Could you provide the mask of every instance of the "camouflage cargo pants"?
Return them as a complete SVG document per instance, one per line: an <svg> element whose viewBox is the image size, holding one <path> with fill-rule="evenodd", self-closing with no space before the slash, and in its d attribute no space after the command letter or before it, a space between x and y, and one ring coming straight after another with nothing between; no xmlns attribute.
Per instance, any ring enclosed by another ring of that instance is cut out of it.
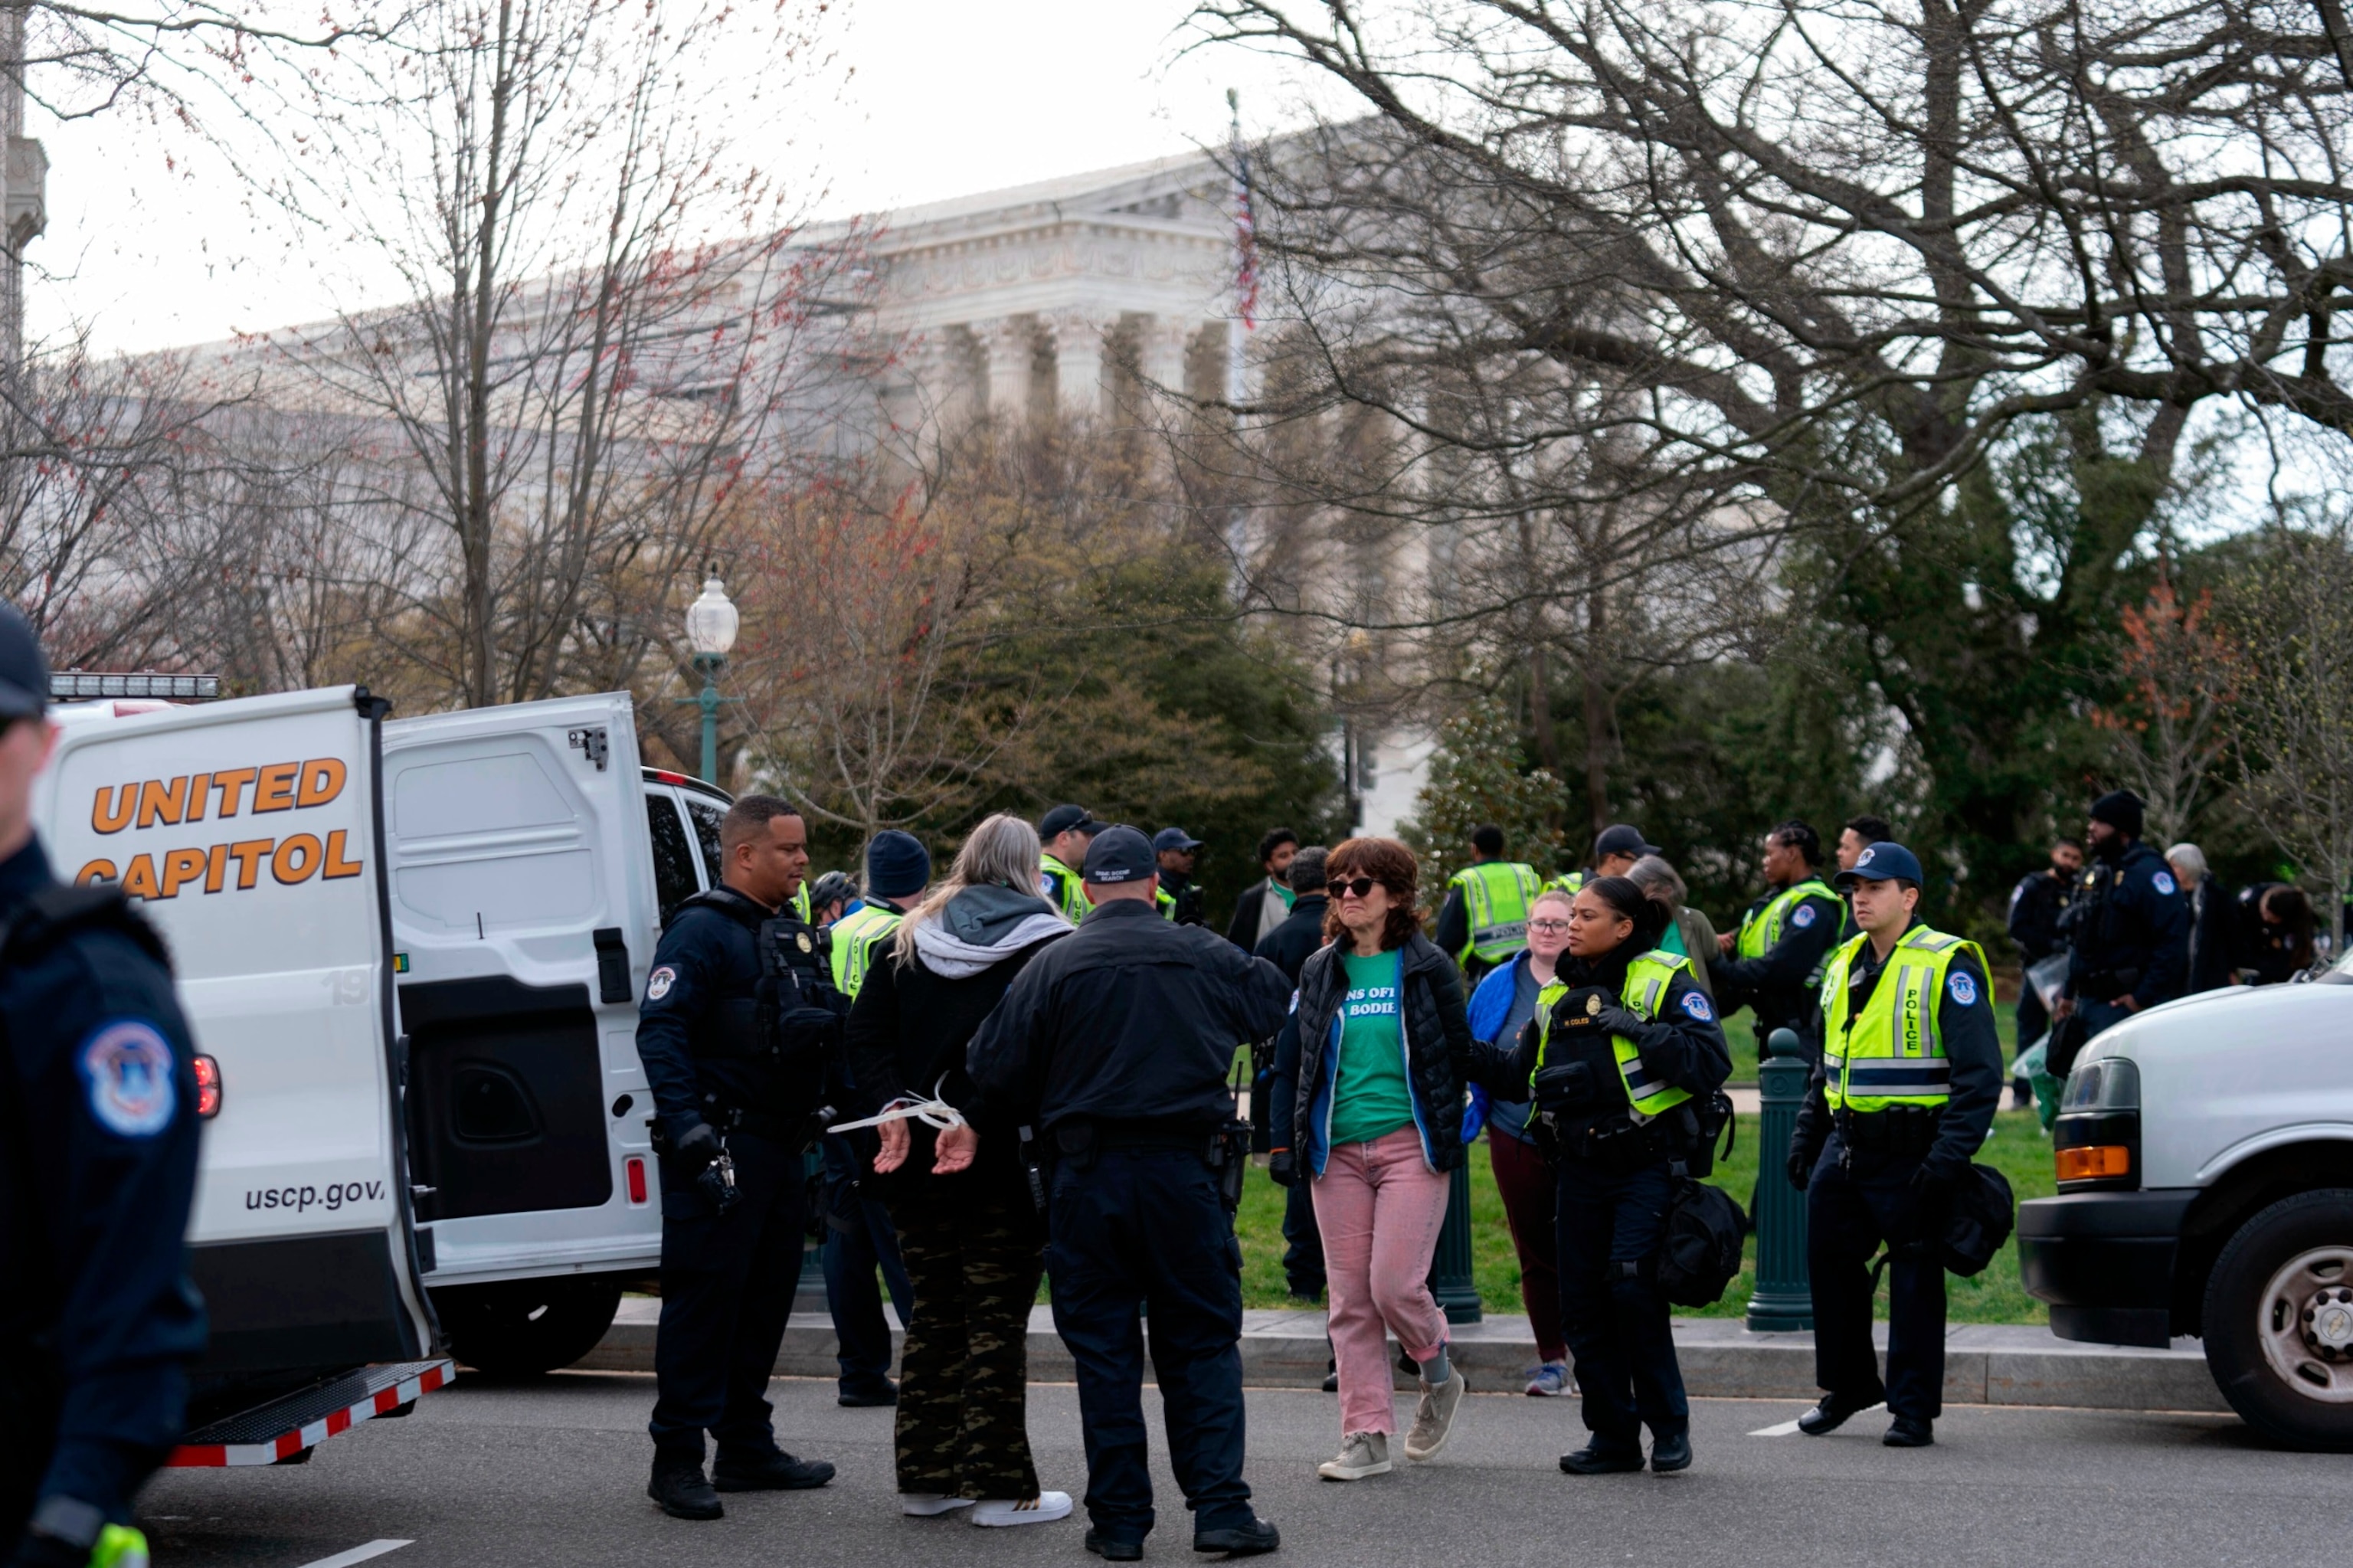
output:
<svg viewBox="0 0 2353 1568"><path fill-rule="evenodd" d="M953 1177L888 1202L914 1296L913 1317L904 1338L895 1433L898 1489L902 1492L1024 1499L1040 1491L1026 1432L1026 1341L1029 1316L1043 1272L1042 1232L1026 1194L990 1190Z"/></svg>

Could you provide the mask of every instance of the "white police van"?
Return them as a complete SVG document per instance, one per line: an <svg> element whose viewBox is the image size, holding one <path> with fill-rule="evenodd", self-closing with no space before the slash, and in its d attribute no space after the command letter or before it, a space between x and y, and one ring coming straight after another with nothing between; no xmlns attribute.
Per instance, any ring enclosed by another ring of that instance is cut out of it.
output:
<svg viewBox="0 0 2353 1568"><path fill-rule="evenodd" d="M634 1047L635 1001L668 909L715 879L723 793L639 764L630 696L616 694L387 721L384 705L352 686L188 705L133 695L146 681L61 673L58 752L36 788L35 821L61 878L114 881L140 901L168 942L197 1051L207 1118L191 1232L193 1271L213 1318L195 1420L233 1409L248 1415L188 1462L246 1462L274 1443L280 1462L308 1452L284 1425L291 1398L322 1436L364 1409L387 1414L439 1380L438 1347L483 1370L522 1372L566 1364L591 1348L611 1322L624 1282L659 1266L659 1190L648 1142L649 1092Z"/></svg>
<svg viewBox="0 0 2353 1568"><path fill-rule="evenodd" d="M2066 1340L2162 1347L2176 1336L2199 1336L2221 1391L2248 1424L2274 1441L2301 1448L2353 1449L2353 959L2313 983L2215 991L2162 1005L2114 1026L2086 1045L2068 1079L2053 1134L2059 1195L2021 1204L2018 1228L2024 1284L2049 1305L2052 1331Z"/></svg>

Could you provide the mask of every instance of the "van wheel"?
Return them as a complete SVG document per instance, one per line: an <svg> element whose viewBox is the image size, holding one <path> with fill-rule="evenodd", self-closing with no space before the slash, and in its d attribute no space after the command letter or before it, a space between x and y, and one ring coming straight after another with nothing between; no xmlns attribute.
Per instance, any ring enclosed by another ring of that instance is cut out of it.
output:
<svg viewBox="0 0 2353 1568"><path fill-rule="evenodd" d="M570 1365L595 1348L614 1321L622 1291L618 1281L562 1277L435 1289L430 1293L452 1356L477 1371L501 1375L533 1375Z"/></svg>
<svg viewBox="0 0 2353 1568"><path fill-rule="evenodd" d="M2293 1195L2261 1211L2231 1236L2209 1277L2204 1303L2205 1354L2221 1393L2247 1424L2268 1440L2294 1449L2353 1451L2353 1189L2327 1189Z"/></svg>

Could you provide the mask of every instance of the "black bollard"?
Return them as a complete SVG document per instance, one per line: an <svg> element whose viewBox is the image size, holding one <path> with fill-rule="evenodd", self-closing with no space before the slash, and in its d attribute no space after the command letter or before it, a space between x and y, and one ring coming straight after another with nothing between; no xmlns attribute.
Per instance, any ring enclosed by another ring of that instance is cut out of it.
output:
<svg viewBox="0 0 2353 1568"><path fill-rule="evenodd" d="M1446 1214L1433 1256L1430 1283L1434 1298L1451 1324L1478 1323L1482 1319L1482 1308L1474 1277L1470 1206L1470 1177L1467 1160L1452 1171Z"/></svg>
<svg viewBox="0 0 2353 1568"><path fill-rule="evenodd" d="M1753 1222L1756 1234L1755 1287L1746 1312L1746 1327L1758 1332L1811 1330L1812 1308L1808 1266L1805 1197L1789 1183L1786 1170L1798 1110L1807 1091L1811 1070L1796 1033L1784 1027L1774 1031L1766 1044L1767 1056L1759 1067L1761 1115L1757 1144L1759 1166Z"/></svg>

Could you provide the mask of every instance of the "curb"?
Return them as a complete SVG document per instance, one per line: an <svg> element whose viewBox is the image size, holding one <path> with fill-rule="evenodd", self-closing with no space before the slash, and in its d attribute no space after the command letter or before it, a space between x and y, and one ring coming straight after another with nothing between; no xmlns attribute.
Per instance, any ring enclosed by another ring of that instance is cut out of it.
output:
<svg viewBox="0 0 2353 1568"><path fill-rule="evenodd" d="M1948 1329L1944 1396L1947 1403L2136 1411L2157 1410L2229 1413L2195 1340L2179 1340L2165 1351L2063 1341L2038 1326L1963 1324ZM1755 1333L1737 1319L1676 1319L1673 1330L1687 1391L1694 1397L1786 1399L1810 1403L1818 1397L1810 1332ZM1246 1385L1271 1388L1321 1388L1328 1351L1321 1311L1246 1310L1240 1345ZM1492 1314L1481 1323L1455 1326L1451 1354L1476 1391L1515 1390L1539 1355L1525 1317ZM625 1298L614 1325L577 1369L651 1372L659 1300ZM830 1378L839 1375L832 1322L823 1311L794 1312L775 1367L777 1376ZM1036 1382L1073 1382L1075 1366L1052 1325L1050 1308L1032 1308L1029 1331L1029 1376ZM1873 1332L1883 1356L1886 1330L1883 1322Z"/></svg>

